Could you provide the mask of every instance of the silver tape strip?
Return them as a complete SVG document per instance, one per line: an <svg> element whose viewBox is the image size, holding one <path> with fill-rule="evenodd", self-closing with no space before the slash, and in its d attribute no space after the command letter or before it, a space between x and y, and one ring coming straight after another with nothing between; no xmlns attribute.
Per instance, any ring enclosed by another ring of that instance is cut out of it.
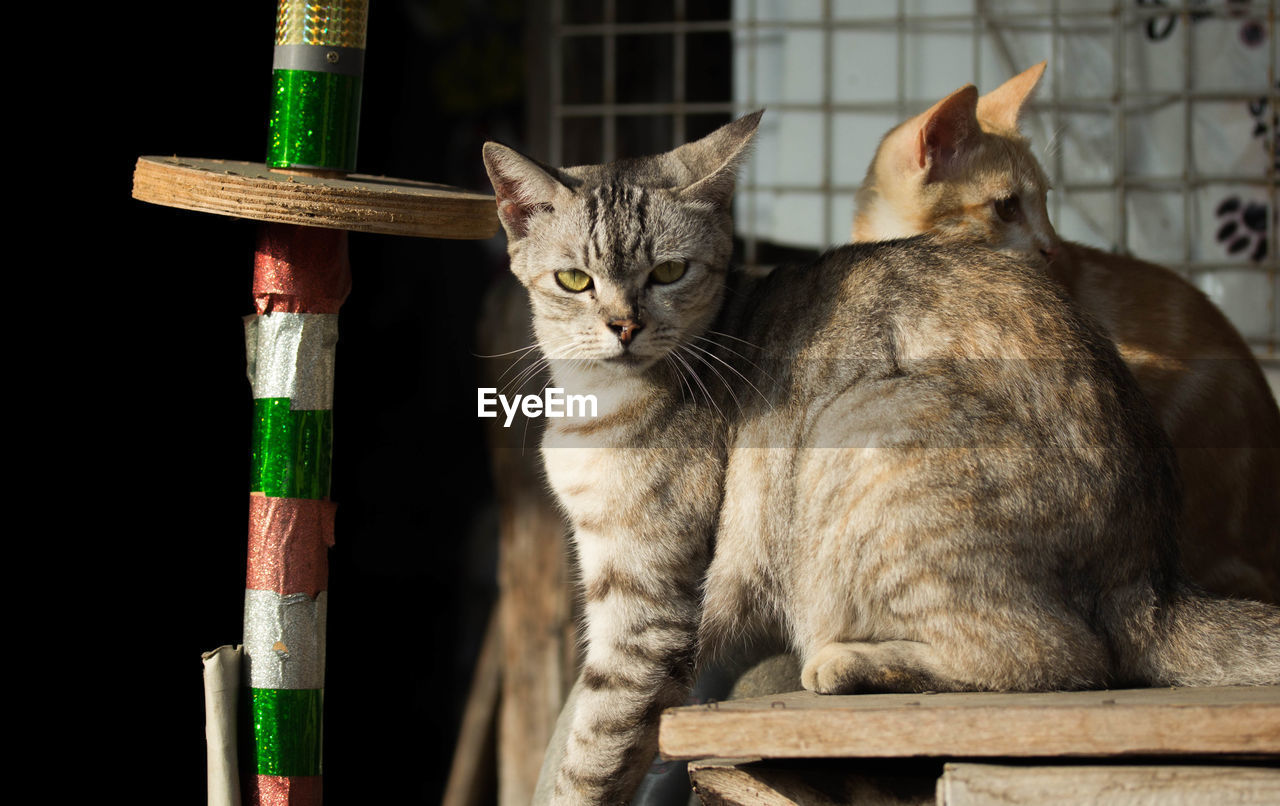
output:
<svg viewBox="0 0 1280 806"><path fill-rule="evenodd" d="M245 317L247 371L255 398L290 398L292 410L332 410L336 345L338 338L338 314L322 314L270 313L265 315Z"/></svg>
<svg viewBox="0 0 1280 806"><path fill-rule="evenodd" d="M327 613L327 592L323 591L314 599L304 593L281 595L274 591L246 590L244 650L250 688L272 689L319 689L324 687L325 632Z"/></svg>
<svg viewBox="0 0 1280 806"><path fill-rule="evenodd" d="M301 44L275 45L273 56L273 70L299 70L359 77L363 77L365 52L363 48Z"/></svg>

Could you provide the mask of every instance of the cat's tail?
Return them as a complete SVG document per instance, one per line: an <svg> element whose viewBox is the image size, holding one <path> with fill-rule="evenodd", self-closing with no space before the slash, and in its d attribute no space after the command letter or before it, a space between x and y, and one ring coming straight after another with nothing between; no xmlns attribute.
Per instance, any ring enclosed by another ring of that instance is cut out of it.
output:
<svg viewBox="0 0 1280 806"><path fill-rule="evenodd" d="M1280 684L1280 608L1247 600L1219 597L1188 587L1180 588L1152 616L1152 620L1143 631L1146 640L1137 642L1137 676L1154 686L1263 685Z"/></svg>

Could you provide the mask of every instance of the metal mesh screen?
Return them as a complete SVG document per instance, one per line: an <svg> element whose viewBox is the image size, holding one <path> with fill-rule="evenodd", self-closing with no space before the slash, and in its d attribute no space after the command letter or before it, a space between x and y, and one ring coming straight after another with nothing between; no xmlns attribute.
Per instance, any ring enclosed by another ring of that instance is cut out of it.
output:
<svg viewBox="0 0 1280 806"><path fill-rule="evenodd" d="M768 109L753 159L741 176L735 217L744 262L765 264L794 249L813 250L848 241L855 193L880 137L893 126L970 81L986 92L1040 60L1050 64L1023 124L1051 180L1050 215L1061 236L1164 264L1188 277L1221 306L1262 357L1280 355L1280 258L1277 254L1277 115L1280 87L1275 29L1277 0L661 0L655 2L554 0L549 5L549 112L546 119L549 159L558 164L590 163L660 151L704 134L739 114L764 106Z"/></svg>

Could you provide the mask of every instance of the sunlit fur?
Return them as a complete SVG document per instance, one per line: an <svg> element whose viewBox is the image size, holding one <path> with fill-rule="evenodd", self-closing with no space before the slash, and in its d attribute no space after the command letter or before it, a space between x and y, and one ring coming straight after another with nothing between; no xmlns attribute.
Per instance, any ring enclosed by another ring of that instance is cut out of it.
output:
<svg viewBox="0 0 1280 806"><path fill-rule="evenodd" d="M1164 267L1059 240L1046 214L1047 180L1017 125L1022 108L1044 70L1041 63L979 99L973 87L964 88L886 134L873 160L860 194L853 229L854 240L873 241L931 232L950 237L974 238L1004 252L1036 262L1103 326L1116 344L1174 444L1184 487L1184 516L1181 531L1182 552L1192 577L1213 592L1280 602L1280 411L1252 352L1223 314L1193 285ZM931 172L920 164L920 131L936 116L955 122L958 136ZM1000 221L992 202L1016 194L1025 215L1014 223Z"/></svg>
<svg viewBox="0 0 1280 806"><path fill-rule="evenodd" d="M642 368L652 366L695 333L703 332L719 309L723 282L708 282L708 273L722 273L729 240L717 231L714 211L701 204L682 202L672 189L627 185L593 185L556 203L557 216L538 216L530 222L529 235L512 254L512 268L530 291L538 342L555 346L548 356L553 359L579 359L605 375L618 373L618 368L600 363L630 357ZM554 272L567 267L580 269L592 277L592 287L583 293L568 293L555 282ZM653 267L672 259L687 263L686 275L674 283L656 283L649 278ZM621 344L608 322L627 319L643 322L643 328L629 346ZM624 220L615 210L640 206L645 215Z"/></svg>
<svg viewBox="0 0 1280 806"><path fill-rule="evenodd" d="M555 781L557 803L625 803L653 758L659 710L682 702L692 678L701 581L708 563L725 464L721 397L727 364L708 337L723 300L732 242L729 208L735 172L760 118L758 113L739 120L698 141L657 157L603 166L550 169L494 143L483 151L508 237L512 271L528 289L535 331L554 384L573 394L595 394L599 400L598 416L548 420L542 450L548 481L573 527L573 540L584 601L586 650L571 730ZM594 278L591 290L572 294L554 282L555 271L577 267ZM671 283L651 282L653 268L673 259L687 264L683 275ZM641 326L624 341L612 322Z"/></svg>
<svg viewBox="0 0 1280 806"><path fill-rule="evenodd" d="M758 632L785 639L801 659L803 686L820 693L997 689L1040 690L1141 683L1161 685L1280 683L1280 612L1260 604L1204 598L1179 577L1174 532L1178 493L1171 448L1111 344L1035 266L976 244L923 238L837 248L811 265L781 267L762 279L728 271L732 177L760 118L754 114L666 155L619 165L557 171L491 143L484 150L516 274L528 288L538 336L555 384L600 397L599 416L547 421L541 450L549 485L571 524L585 615L586 653L551 800L558 804L626 804L653 758L661 709L684 701L697 661ZM554 271L577 267L597 278L594 294L555 286ZM665 258L688 261L686 276L666 286L646 280Z"/></svg>
<svg viewBox="0 0 1280 806"><path fill-rule="evenodd" d="M1019 131L978 118L957 142L948 144L951 149L931 173L920 165L919 132L926 121L951 107L967 107L972 115L977 93L960 90L921 115L902 124L885 136L856 198L857 208L853 231L854 240L869 241L906 237L929 231L976 240L1009 254L1047 259L1060 242L1048 218L1046 204L1049 181ZM1023 215L1015 222L1002 221L993 207L997 201L1013 196L1019 198Z"/></svg>

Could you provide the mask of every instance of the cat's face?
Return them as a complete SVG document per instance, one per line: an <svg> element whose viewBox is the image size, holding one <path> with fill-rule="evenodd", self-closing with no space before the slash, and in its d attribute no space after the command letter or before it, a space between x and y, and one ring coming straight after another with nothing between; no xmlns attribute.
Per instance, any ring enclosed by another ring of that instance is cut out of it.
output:
<svg viewBox="0 0 1280 806"><path fill-rule="evenodd" d="M532 219L524 243L512 251L512 269L529 291L537 338L549 358L584 359L621 368L645 368L704 331L720 307L729 241L719 209L685 202L674 191L606 180L602 184L584 183L555 203L555 212Z"/></svg>
<svg viewBox="0 0 1280 806"><path fill-rule="evenodd" d="M608 165L553 170L498 144L486 144L484 154L508 238L512 270L529 292L537 341L549 359L574 359L574 365L603 372L632 373L649 368L703 334L719 311L732 244L730 209L735 170L758 123L759 113L733 122L705 138L665 154Z"/></svg>
<svg viewBox="0 0 1280 806"><path fill-rule="evenodd" d="M980 99L972 86L965 87L889 133L882 142L858 196L858 210L854 220L853 238L865 241L884 240L932 231L974 238L1004 252L1049 262L1056 255L1060 241L1048 218L1046 200L1049 182L1016 125L1021 108L1045 68L1041 63Z"/></svg>

